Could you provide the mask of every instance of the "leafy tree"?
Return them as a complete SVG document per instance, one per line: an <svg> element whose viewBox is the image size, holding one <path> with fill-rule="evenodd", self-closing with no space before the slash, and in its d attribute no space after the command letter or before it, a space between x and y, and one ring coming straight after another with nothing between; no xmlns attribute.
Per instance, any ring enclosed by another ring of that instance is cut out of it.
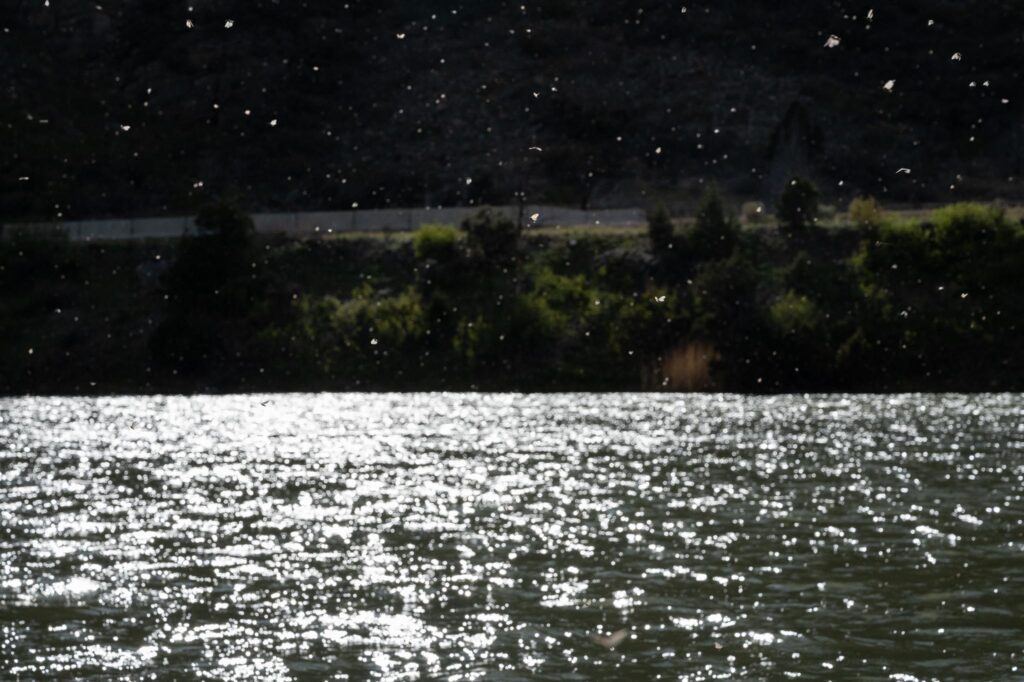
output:
<svg viewBox="0 0 1024 682"><path fill-rule="evenodd" d="M156 361L184 373L204 371L212 367L224 368L241 357L238 349L250 336L248 328L263 282L257 275L254 242L255 229L252 219L234 204L222 201L202 207L195 219L199 235L182 237L176 259L165 280L167 303L163 319L151 338L150 345Z"/></svg>
<svg viewBox="0 0 1024 682"><path fill-rule="evenodd" d="M780 222L780 226L787 235L794 236L804 233L816 223L818 212L818 192L813 183L797 176L791 180L783 190L779 198L776 212Z"/></svg>
<svg viewBox="0 0 1024 682"><path fill-rule="evenodd" d="M996 240L1009 236L1014 230L1008 225L1003 211L997 206L966 202L960 202L943 207L933 212L932 219L935 240L943 250L963 256L962 249L990 248Z"/></svg>
<svg viewBox="0 0 1024 682"><path fill-rule="evenodd" d="M228 281L244 272L247 266L251 267L255 230L252 218L231 202L221 201L204 206L199 212L195 220L198 235L183 237L180 243L176 260L168 275L168 286L171 296L189 304L196 302L190 299L208 296L215 291L221 290Z"/></svg>
<svg viewBox="0 0 1024 682"><path fill-rule="evenodd" d="M808 297L796 293L790 290L773 302L769 309L769 317L772 324L781 335L800 335L809 336L816 332L821 323L821 315L814 304Z"/></svg>
<svg viewBox="0 0 1024 682"><path fill-rule="evenodd" d="M746 390L763 390L767 387L758 382L770 360L767 356L770 351L765 345L764 312L759 304L757 293L759 281L755 263L739 250L727 259L707 262L699 266L690 289L693 300L693 335L695 339L710 342L719 358L712 368L715 380Z"/></svg>
<svg viewBox="0 0 1024 682"><path fill-rule="evenodd" d="M655 253L662 253L671 248L674 232L674 226L667 210L663 205L659 205L652 211L648 214L648 235L651 243L652 249Z"/></svg>
<svg viewBox="0 0 1024 682"><path fill-rule="evenodd" d="M872 197L856 197L850 203L848 209L849 220L856 226L862 228L876 228L880 226L884 219L882 210L877 200Z"/></svg>
<svg viewBox="0 0 1024 682"><path fill-rule="evenodd" d="M768 309L768 331L773 351L771 360L765 368L768 374L765 378L771 382L770 388L784 386L805 389L830 384L835 356L830 337L830 328L824 314L810 298L790 290L775 299Z"/></svg>
<svg viewBox="0 0 1024 682"><path fill-rule="evenodd" d="M333 296L304 296L296 302L299 321L294 337L300 355L317 368L320 378L332 386L358 386L364 381L386 377L385 382L396 385L423 369L422 349L428 322L422 297L412 287L392 296L380 296L367 284L356 289L350 299L342 301Z"/></svg>
<svg viewBox="0 0 1024 682"><path fill-rule="evenodd" d="M413 252L419 262L417 266L417 285L422 293L429 298L440 293L456 291L466 287L473 275L461 266L461 257L464 251L460 246L460 234L453 226L437 224L423 224L413 236ZM428 306L434 303L430 300Z"/></svg>
<svg viewBox="0 0 1024 682"><path fill-rule="evenodd" d="M521 228L517 223L489 209L483 209L475 215L463 221L461 227L466 234L470 249L481 255L488 264L504 266L515 262L519 255Z"/></svg>
<svg viewBox="0 0 1024 682"><path fill-rule="evenodd" d="M1018 321L1024 314L1020 294L1020 265L1024 256L1024 229L1006 220L997 207L962 202L934 211L929 222L890 221L864 240L852 262L864 297L857 322L863 333L849 342L839 363L860 368L857 376L862 385L898 388L921 386L943 391L970 384L993 390L1010 385L1015 377L1023 376L1019 350L1023 339ZM872 374L864 375L865 367L873 368Z"/></svg>
<svg viewBox="0 0 1024 682"><path fill-rule="evenodd" d="M620 362L635 354L638 360L647 361L660 355L683 338L690 325L689 311L684 308L685 301L676 293L668 289L651 285L638 296L623 297L609 321L608 346L616 355Z"/></svg>
<svg viewBox="0 0 1024 682"><path fill-rule="evenodd" d="M739 237L739 226L726 215L722 199L715 186L709 186L702 199L697 213L695 226L692 235L692 246L699 255L705 258L726 258L733 252Z"/></svg>

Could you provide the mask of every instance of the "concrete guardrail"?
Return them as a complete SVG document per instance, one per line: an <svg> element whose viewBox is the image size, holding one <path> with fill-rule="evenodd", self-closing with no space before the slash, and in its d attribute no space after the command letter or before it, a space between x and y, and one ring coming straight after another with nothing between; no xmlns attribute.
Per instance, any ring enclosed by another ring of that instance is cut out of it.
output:
<svg viewBox="0 0 1024 682"><path fill-rule="evenodd" d="M260 213L251 215L257 232L263 234L286 234L301 238L348 232L412 231L423 224L434 223L457 225L479 211L481 207L458 207L429 209L382 209L346 211L283 213ZM0 239L20 234L66 238L72 241L92 241L159 238L176 238L197 232L193 217L144 218L5 224L0 231ZM588 211L550 206L524 206L526 224L534 226L619 225L644 223L646 219L644 210L634 208ZM493 210L513 220L518 218L519 206L496 206Z"/></svg>

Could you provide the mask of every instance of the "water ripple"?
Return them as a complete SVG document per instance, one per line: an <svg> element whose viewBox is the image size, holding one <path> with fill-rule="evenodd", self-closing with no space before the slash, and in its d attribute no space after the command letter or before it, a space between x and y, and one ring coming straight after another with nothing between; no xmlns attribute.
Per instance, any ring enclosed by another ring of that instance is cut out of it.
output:
<svg viewBox="0 0 1024 682"><path fill-rule="evenodd" d="M124 398L27 398L0 401L0 670L24 679L479 679L814 679L986 680L1024 677L1024 402L1020 396L741 396L364 394ZM597 645L592 634L626 631L614 650Z"/></svg>

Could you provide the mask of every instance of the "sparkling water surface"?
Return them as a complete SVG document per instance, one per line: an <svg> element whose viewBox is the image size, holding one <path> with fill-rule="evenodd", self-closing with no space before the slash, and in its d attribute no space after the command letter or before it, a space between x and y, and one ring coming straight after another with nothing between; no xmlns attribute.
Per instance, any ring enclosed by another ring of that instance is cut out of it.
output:
<svg viewBox="0 0 1024 682"><path fill-rule="evenodd" d="M0 679L419 680L757 679L1024 680L1024 396L797 396L769 397L627 394L489 395L459 394L335 394L192 397L23 398L0 400ZM613 650L598 645L591 636L626 629L629 637Z"/></svg>

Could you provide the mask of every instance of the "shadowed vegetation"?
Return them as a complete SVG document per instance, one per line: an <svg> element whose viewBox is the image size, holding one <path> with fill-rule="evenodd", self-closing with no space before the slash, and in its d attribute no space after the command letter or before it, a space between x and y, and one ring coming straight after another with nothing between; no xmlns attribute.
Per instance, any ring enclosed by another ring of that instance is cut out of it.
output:
<svg viewBox="0 0 1024 682"><path fill-rule="evenodd" d="M199 214L200 235L175 242L74 244L56 239L13 238L0 242L3 335L0 344L0 391L11 392L199 391L353 389L708 389L764 392L838 390L998 390L1023 388L1020 273L1024 268L1024 228L993 205L953 204L920 220L894 219L871 200L850 207L851 224L799 233L762 226L740 231L728 205L713 191L707 194L695 222L674 231L667 212L653 213L651 237L591 233L562 236L522 234L516 224L484 211L461 227L426 225L409 240L361 239L306 241L254 237L248 216L227 204L212 205Z"/></svg>

